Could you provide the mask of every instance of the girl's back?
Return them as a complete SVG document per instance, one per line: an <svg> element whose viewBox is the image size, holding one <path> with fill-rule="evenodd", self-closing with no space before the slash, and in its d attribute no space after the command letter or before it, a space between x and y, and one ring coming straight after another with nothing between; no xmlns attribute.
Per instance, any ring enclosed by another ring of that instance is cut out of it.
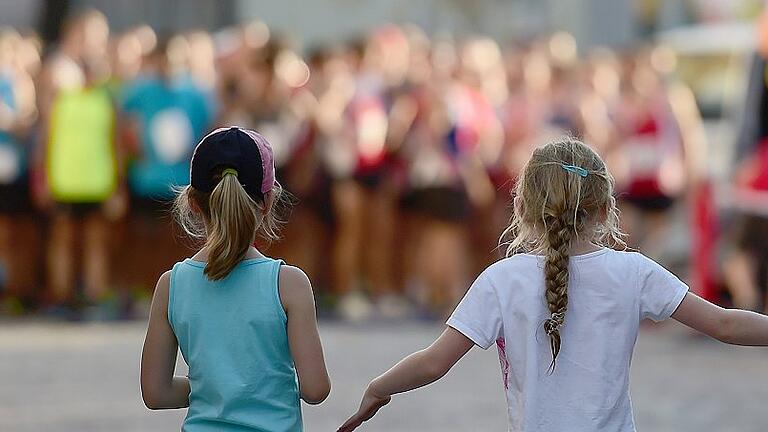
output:
<svg viewBox="0 0 768 432"><path fill-rule="evenodd" d="M665 269L639 253L623 252L603 248L593 252L571 257L567 319L561 329L562 344L555 368L550 375L551 354L549 337L544 333L542 323L551 315L541 294L544 290L544 256L518 254L494 264L480 276L447 323L484 348L496 342L499 351L509 410L510 431L588 430L593 431L635 431L629 395L629 368L640 322L644 318L663 320L672 314L687 292L687 286Z"/></svg>
<svg viewBox="0 0 768 432"><path fill-rule="evenodd" d="M284 431L301 431L302 423L296 374L289 346L286 324L286 315L281 303L278 287L278 276L282 262L266 258L245 259L223 280L212 281L203 274L206 263L188 259L175 265L171 277L168 307L168 319L177 338L183 356L189 366L190 393L189 398L189 409L184 425L184 431L239 431L243 430Z"/></svg>

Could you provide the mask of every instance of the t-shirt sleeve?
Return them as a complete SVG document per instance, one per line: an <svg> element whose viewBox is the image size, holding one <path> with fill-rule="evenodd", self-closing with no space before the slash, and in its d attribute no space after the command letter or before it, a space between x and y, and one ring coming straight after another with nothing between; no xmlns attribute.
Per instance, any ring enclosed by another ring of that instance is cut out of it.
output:
<svg viewBox="0 0 768 432"><path fill-rule="evenodd" d="M448 320L447 324L467 337L483 349L487 349L494 343L501 333L502 327L502 319L497 294L488 277L483 272L475 281Z"/></svg>
<svg viewBox="0 0 768 432"><path fill-rule="evenodd" d="M678 307L689 290L688 286L672 273L651 259L641 255L639 267L640 299L640 319L650 319L657 322L668 319Z"/></svg>

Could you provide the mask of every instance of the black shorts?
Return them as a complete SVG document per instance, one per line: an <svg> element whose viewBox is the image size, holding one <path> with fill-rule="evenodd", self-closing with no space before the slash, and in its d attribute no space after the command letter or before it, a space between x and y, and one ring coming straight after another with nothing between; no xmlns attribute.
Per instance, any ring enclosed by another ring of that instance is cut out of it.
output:
<svg viewBox="0 0 768 432"><path fill-rule="evenodd" d="M449 187L432 187L413 190L405 195L402 201L403 207L407 210L423 214L447 222L461 222L465 220L469 217L471 210L470 201L465 191L461 189Z"/></svg>
<svg viewBox="0 0 768 432"><path fill-rule="evenodd" d="M103 212L103 202L77 202L73 203L67 202L56 202L56 208L58 212L65 213L75 217L83 217L91 214Z"/></svg>
<svg viewBox="0 0 768 432"><path fill-rule="evenodd" d="M757 270L758 285L764 294L768 288L768 216L748 215L743 215L736 221L735 228L735 239L737 247L748 252L753 258L758 267Z"/></svg>
<svg viewBox="0 0 768 432"><path fill-rule="evenodd" d="M0 184L0 214L13 215L33 212L33 207L31 202L29 182L25 177L9 184Z"/></svg>
<svg viewBox="0 0 768 432"><path fill-rule="evenodd" d="M672 207L675 203L675 199L671 197L663 195L659 195L657 196L623 196L621 197L623 201L636 207L641 211L652 212L662 212Z"/></svg>
<svg viewBox="0 0 768 432"><path fill-rule="evenodd" d="M140 216L170 218L172 214L173 204L173 198L164 199L154 198L132 195L130 199L130 214Z"/></svg>
<svg viewBox="0 0 768 432"><path fill-rule="evenodd" d="M736 243L738 247L753 254L761 261L768 260L768 217L753 215L742 215L736 223Z"/></svg>
<svg viewBox="0 0 768 432"><path fill-rule="evenodd" d="M379 168L363 173L358 173L353 176L353 180L362 186L368 189L373 190L378 189L386 178L386 172L384 168Z"/></svg>

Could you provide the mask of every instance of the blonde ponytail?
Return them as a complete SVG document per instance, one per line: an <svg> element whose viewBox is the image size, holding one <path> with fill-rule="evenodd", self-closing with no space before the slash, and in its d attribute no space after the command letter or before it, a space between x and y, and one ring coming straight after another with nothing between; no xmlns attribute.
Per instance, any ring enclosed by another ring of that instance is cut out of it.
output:
<svg viewBox="0 0 768 432"><path fill-rule="evenodd" d="M243 260L249 248L254 241L258 220L256 205L239 182L236 171L226 168L222 173L221 179L210 195L209 203L210 218L206 242L208 253L208 262L203 273L211 280L220 280L226 277L239 262Z"/></svg>
<svg viewBox="0 0 768 432"><path fill-rule="evenodd" d="M205 244L195 243L195 246L207 246L209 258L204 273L210 280L220 280L227 276L232 270L245 256L257 234L269 242L279 239L280 226L284 223L279 215L288 211L292 200L277 181L271 191L258 202L254 201L239 182L235 170L227 168L221 172L219 182L211 193L201 192L190 186L175 189L177 194L173 207L175 219L186 235Z"/></svg>

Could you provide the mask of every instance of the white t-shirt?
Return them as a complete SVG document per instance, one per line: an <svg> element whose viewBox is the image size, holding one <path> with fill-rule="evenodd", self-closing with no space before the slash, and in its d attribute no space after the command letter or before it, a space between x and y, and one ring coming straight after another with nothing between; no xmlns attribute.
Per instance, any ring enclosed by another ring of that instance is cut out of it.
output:
<svg viewBox="0 0 768 432"><path fill-rule="evenodd" d="M571 257L569 267L568 307L561 330L562 344L553 374L548 374L551 358L550 342L542 324L550 315L544 297L544 257L520 253L491 265L475 281L447 323L484 349L497 344L508 406L509 430L517 432L590 431L630 432L635 430L629 394L629 371L640 322L647 317L657 322L669 318L681 302L688 290L686 285L663 267L639 253L617 251L605 248L590 253Z"/></svg>

